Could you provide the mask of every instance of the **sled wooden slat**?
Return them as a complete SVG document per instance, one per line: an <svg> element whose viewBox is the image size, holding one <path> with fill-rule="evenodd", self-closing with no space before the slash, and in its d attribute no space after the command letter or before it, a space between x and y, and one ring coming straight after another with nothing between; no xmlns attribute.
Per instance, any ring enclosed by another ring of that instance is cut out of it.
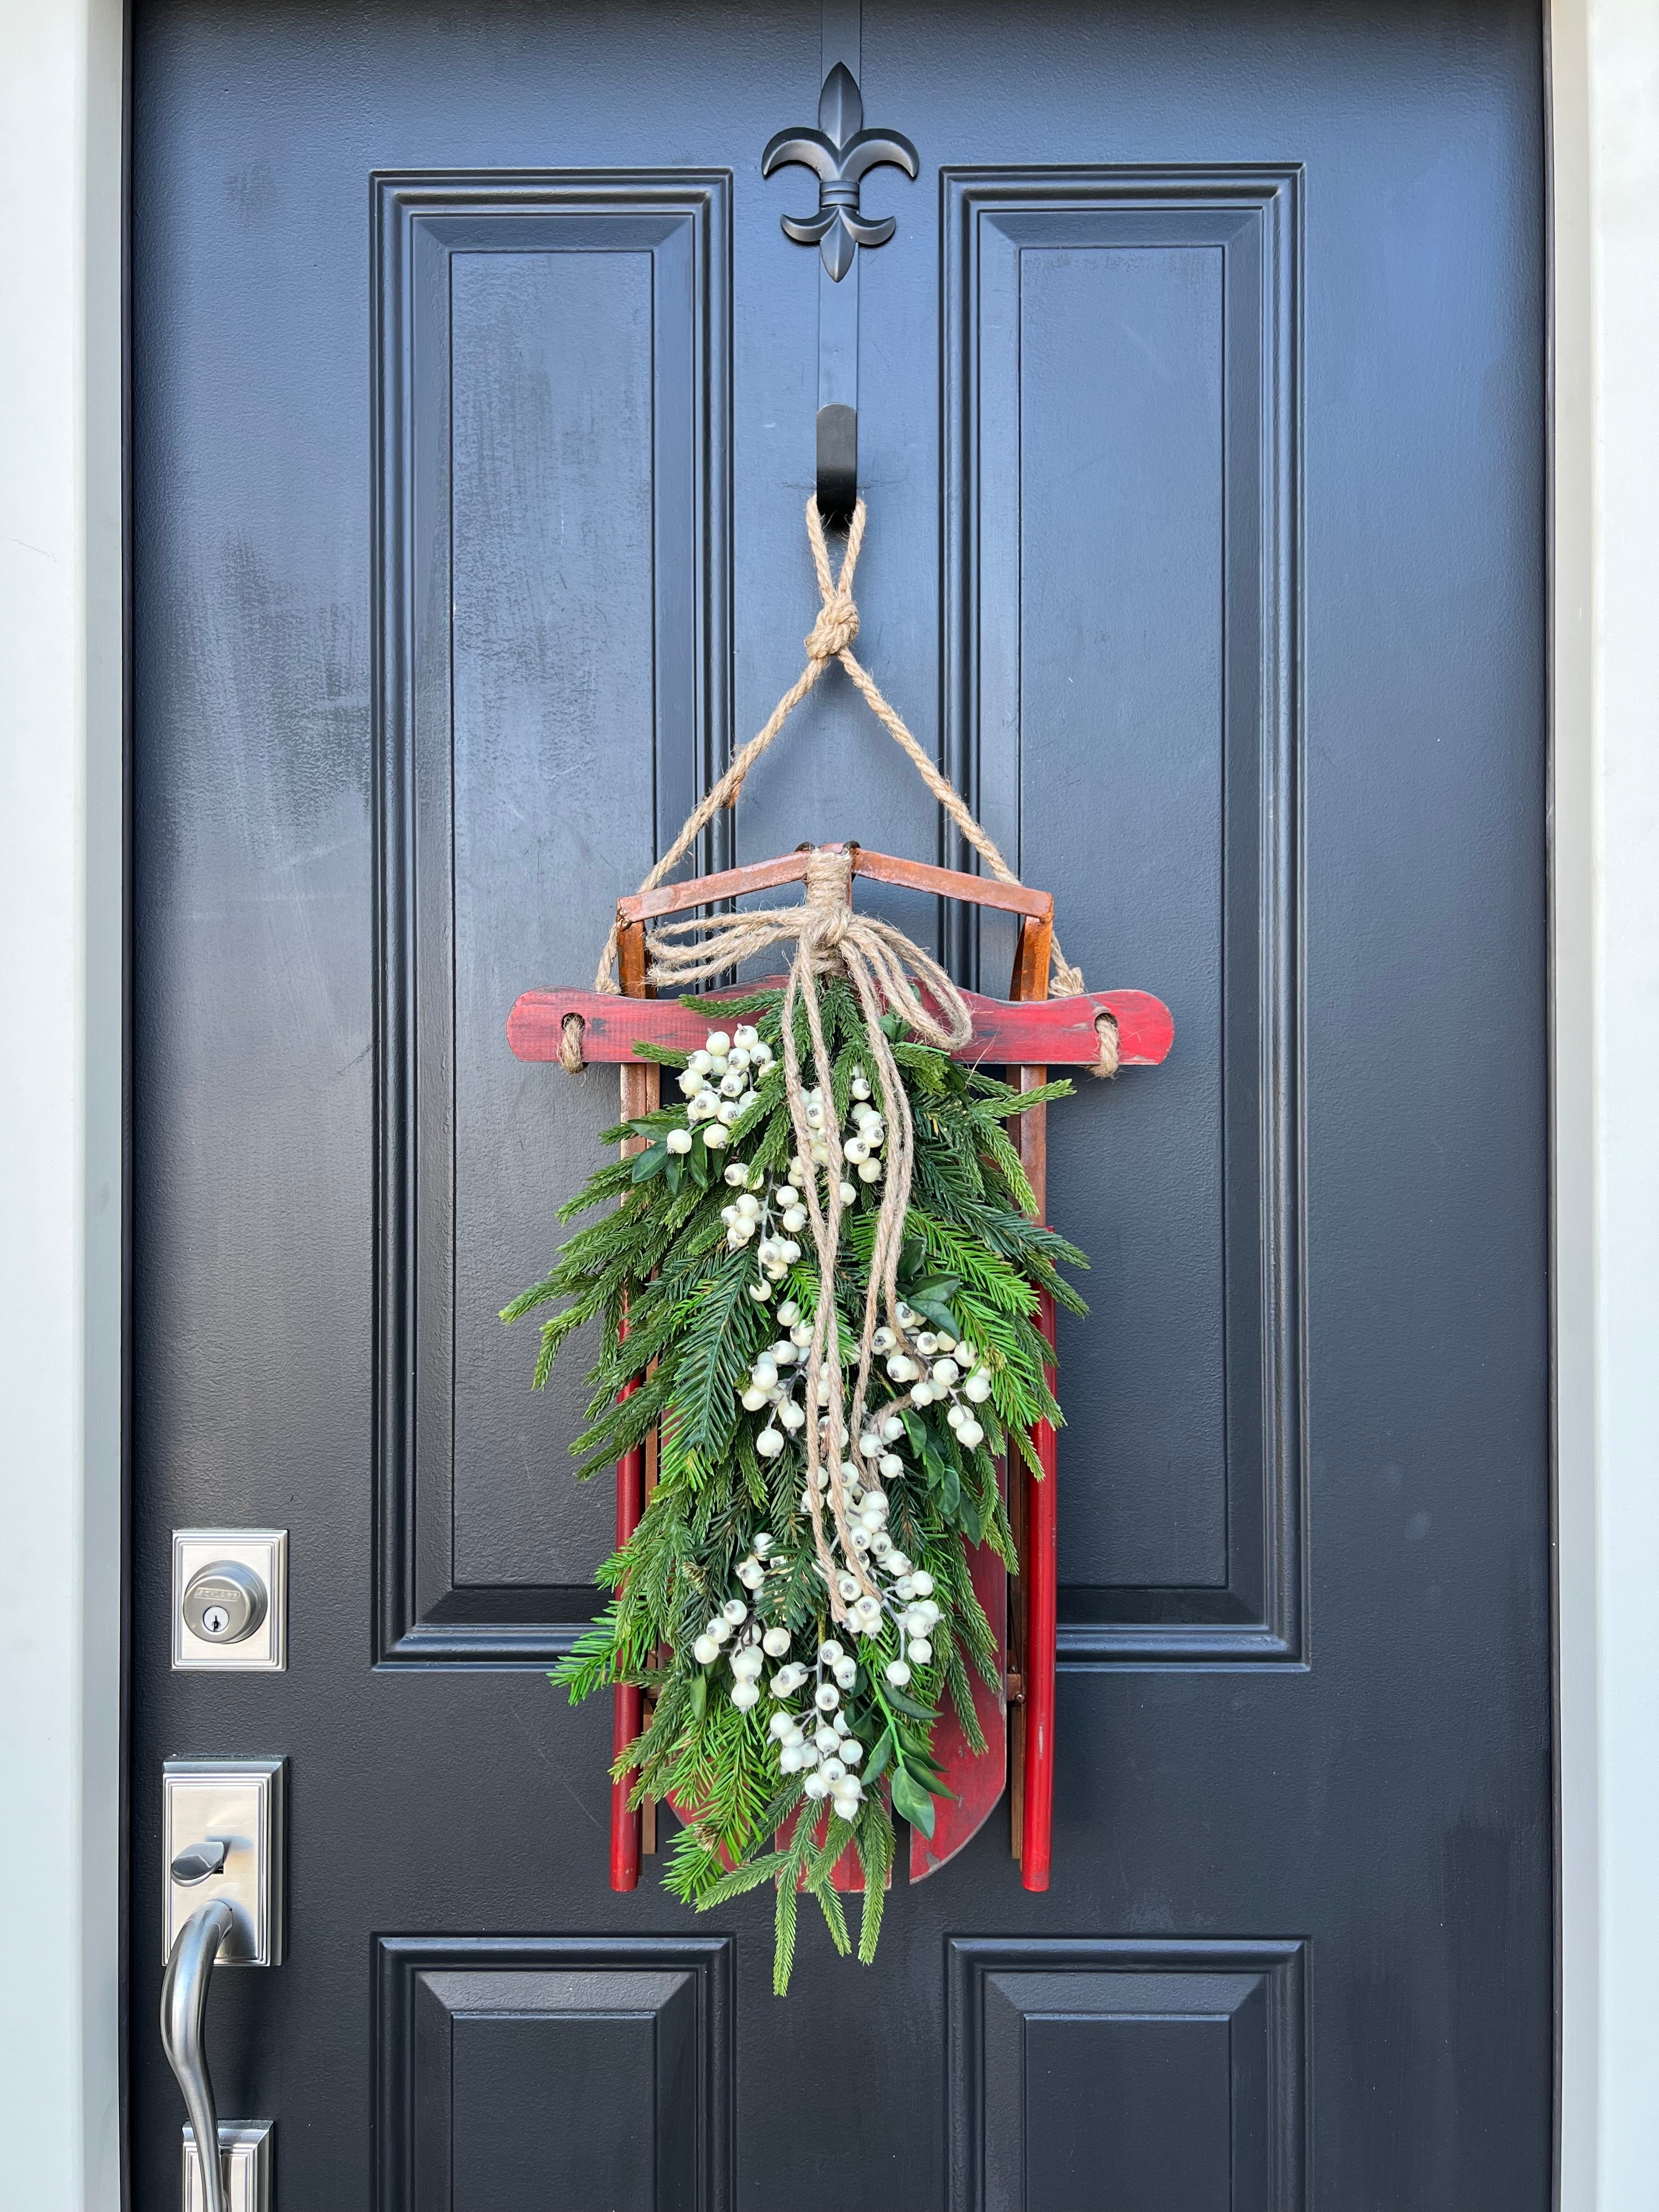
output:
<svg viewBox="0 0 1659 2212"><path fill-rule="evenodd" d="M1109 1014L1117 1024L1120 1067L1159 1065L1173 1042L1173 1022L1168 1008L1152 995L1135 990L1112 990L1024 1004L963 993L973 1018L975 1034L957 1058L996 1067L1036 1065L1060 1069L1094 1066L1099 1056L1097 1017ZM589 1064L628 1064L636 1040L684 1052L701 1047L711 1019L719 1018L721 999L742 994L710 994L692 1007L668 999L643 1000L574 988L526 990L514 1005L506 1031L514 1056L527 1062L557 1060L564 1019L574 1015L582 1021L581 1056ZM782 986L782 977L772 977L746 987L750 990Z"/></svg>
<svg viewBox="0 0 1659 2212"><path fill-rule="evenodd" d="M645 1833L641 1810L628 1803L635 1777L631 1771L611 1784L610 1885L613 1891L628 1893L637 1887ZM616 1474L616 1536L618 1549L633 1535L644 1510L646 1488L646 1449L643 1443L618 1460ZM621 1063L621 1102L623 1119L635 1119L654 1109L660 1101L660 1069L656 1064L631 1059ZM637 1686L617 1683L613 1688L613 1763L639 1735L644 1723L644 1692ZM642 996L646 989L643 931L637 927L622 933L617 961L624 989ZM624 1157L643 1148L644 1139L631 1136L621 1146ZM629 1385L619 1395L626 1398L637 1385Z"/></svg>
<svg viewBox="0 0 1659 2212"><path fill-rule="evenodd" d="M827 845L816 850L852 852L853 874L943 897L967 899L980 906L1053 921L1052 894L860 848ZM619 899L617 912L623 925L666 917L804 879L810 848L803 848L792 854Z"/></svg>
<svg viewBox="0 0 1659 2212"><path fill-rule="evenodd" d="M975 1679L975 1698L988 1749L977 1757L969 1751L952 1713L945 1712L936 1731L942 1770L957 1798L938 1801L933 1838L912 1830L909 1869L913 1883L938 1870L976 1834L1001 1795L1005 1773L1010 1788L1010 1844L1027 1890L1047 1890L1051 1858L1057 1622L1056 1438L1051 1423L1038 1422L1030 1438L1043 1474L1040 1481L1011 1452L1003 1470L1020 1574L1006 1577L995 1556L981 1547L971 1559L975 1587L1005 1650L1004 1693L991 1713L983 1685ZM1051 915L1027 916L1017 940L1009 1012L1035 1014L1057 1005L1089 1005L1093 1001L1046 1001L1053 933ZM1046 1106L1039 1103L1019 1116L1013 1134L1040 1219L1046 1214ZM1005 1062L1008 1083L1021 1092L1036 1090L1048 1079L1047 1064ZM1054 1308L1049 1294L1039 1292L1038 1328L1049 1346L1054 1343ZM975 1043L980 1018L975 1004Z"/></svg>

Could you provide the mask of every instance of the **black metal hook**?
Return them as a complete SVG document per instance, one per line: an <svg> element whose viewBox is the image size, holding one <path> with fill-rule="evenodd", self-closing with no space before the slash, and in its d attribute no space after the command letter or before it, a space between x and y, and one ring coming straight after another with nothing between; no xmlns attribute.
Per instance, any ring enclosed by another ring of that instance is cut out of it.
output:
<svg viewBox="0 0 1659 2212"><path fill-rule="evenodd" d="M858 496L858 418L855 408L843 404L830 404L819 408L817 416L817 501L820 514L825 522L850 521Z"/></svg>

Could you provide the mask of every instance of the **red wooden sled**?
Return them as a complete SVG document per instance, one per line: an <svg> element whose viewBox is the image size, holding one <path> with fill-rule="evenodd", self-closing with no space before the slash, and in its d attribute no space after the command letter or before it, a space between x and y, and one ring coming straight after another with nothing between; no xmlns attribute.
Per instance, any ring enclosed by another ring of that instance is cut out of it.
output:
<svg viewBox="0 0 1659 2212"><path fill-rule="evenodd" d="M1048 1888L1051 1858L1057 1591L1055 1437L1045 1421L1033 1437L1044 1479L1013 1468L1010 1511L1023 1569L1011 1595L1001 1563L983 1547L971 1559L974 1584L1006 1650L1003 1694L975 1680L976 1706L988 1750L972 1754L948 1708L936 1727L935 1747L954 1798L938 1800L934 1837L912 1830L910 1880L924 1879L969 1844L1012 1782L1012 1847L1027 1890ZM1019 915L1011 999L1003 1001L966 993L974 1034L957 1058L1002 1067L1021 1091L1041 1086L1051 1067L1097 1065L1103 1021L1115 1025L1119 1066L1159 1065L1173 1044L1173 1018L1161 1001L1142 992L1114 990L1056 1000L1048 999L1054 899L1047 893L852 847L853 874ZM635 1040L689 1050L702 1045L708 1018L701 1010L653 998L647 980L646 922L804 879L806 848L787 856L661 888L618 902L620 985L625 998L579 989L525 992L514 1006L506 1032L514 1054L523 1061L557 1060L567 1022L578 1021L582 1060L621 1066L624 1116L641 1116L659 1103L659 1066L633 1058ZM617 1891L636 1887L647 1823L623 1781L612 1785L611 1886ZM617 1463L617 1543L632 1534L647 1497L650 1452L641 1447ZM1046 1109L1040 1104L1020 1115L1016 1141L1041 1214L1046 1200ZM620 1685L615 1692L613 1740L618 1755L639 1732L643 1719L641 1692ZM1038 1322L1049 1345L1054 1342L1054 1304L1043 1295ZM837 1887L860 1886L850 1852L837 1872ZM714 993L705 1002L712 1014L724 994Z"/></svg>

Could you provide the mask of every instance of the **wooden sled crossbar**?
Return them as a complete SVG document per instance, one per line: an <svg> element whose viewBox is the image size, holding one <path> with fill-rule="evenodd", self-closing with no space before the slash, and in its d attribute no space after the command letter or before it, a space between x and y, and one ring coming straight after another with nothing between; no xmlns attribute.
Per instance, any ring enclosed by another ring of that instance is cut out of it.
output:
<svg viewBox="0 0 1659 2212"><path fill-rule="evenodd" d="M1057 1596L1056 1437L1046 1421L1032 1435L1043 1479L1010 1465L1010 1513L1023 1572L1012 1584L988 1547L969 1553L974 1584L1003 1645L1004 1680L1000 1696L975 1679L973 1691L987 1751L973 1754L949 1706L936 1726L935 1748L954 1798L938 1801L934 1837L911 1831L910 1880L925 1879L968 1844L1010 1785L1012 1850L1027 1890L1047 1889L1051 1863ZM1160 1065L1173 1046L1170 1011L1149 994L1120 989L1054 1000L1047 998L1053 932L1051 894L850 847L854 875L1019 916L1011 996L1005 1001L964 992L974 1033L957 1059L1000 1068L1016 1090L1039 1088L1052 1068L1098 1066L1103 1019L1115 1025L1118 1066ZM710 993L691 1006L653 998L647 977L645 923L805 879L808 847L790 854L620 899L618 968L623 995L569 988L525 992L513 1007L506 1032L514 1054L525 1062L558 1060L567 1022L579 1021L581 1060L621 1067L623 1115L636 1119L659 1105L661 1066L634 1056L635 1042L689 1051L698 1048L722 1000L767 985ZM612 1785L611 1887L626 1891L637 1886L641 1848L654 1848L654 1824L629 1805L628 1781ZM649 1488L647 1449L641 1447L617 1465L617 1536L619 1547L636 1528ZM1046 1205L1046 1108L1039 1104L1019 1115L1014 1138L1041 1216ZM641 1691L617 1686L612 1736L618 1756L643 1725ZM862 1886L854 1853L836 1869L836 1887ZM1037 1321L1048 1344L1055 1342L1053 1301L1044 1293Z"/></svg>
<svg viewBox="0 0 1659 2212"><path fill-rule="evenodd" d="M1034 1062L1053 1067L1093 1066L1100 1055L1097 1018L1107 1015L1117 1027L1119 1066L1158 1066L1168 1054L1173 1035L1170 1012L1156 997L1134 990L1110 990L1073 998L1018 1003L963 991L975 1024L973 1038L957 1058L988 1066L1011 1067ZM637 1000L581 989L527 991L514 1004L507 1030L512 1050L520 1060L531 1062L558 1060L565 1020L581 1022L580 1050L584 1061L599 1065L634 1063L635 1042L687 1051L701 1047L711 1018L719 1014L722 998L739 996L758 988L781 988L786 978L773 975L735 991L708 993L692 1007L675 1000Z"/></svg>
<svg viewBox="0 0 1659 2212"><path fill-rule="evenodd" d="M805 879L807 857L815 849L849 851L853 875L1030 917L1053 926L1053 898L1050 893L869 851L854 844L848 847L799 848L793 854L623 898L617 906L623 924L659 918Z"/></svg>

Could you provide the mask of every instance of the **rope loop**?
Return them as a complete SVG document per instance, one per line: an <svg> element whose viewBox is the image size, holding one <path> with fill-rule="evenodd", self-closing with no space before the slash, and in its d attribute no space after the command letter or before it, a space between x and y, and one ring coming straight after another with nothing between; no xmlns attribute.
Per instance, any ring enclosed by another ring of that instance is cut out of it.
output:
<svg viewBox="0 0 1659 2212"><path fill-rule="evenodd" d="M766 724L740 750L688 817L682 830L640 886L641 896L657 888L687 854L716 814L734 804L750 769L774 741L793 710L816 685L832 661L840 663L874 715L906 755L934 798L997 879L1013 885L1019 880L949 780L926 752L851 650L860 624L852 588L866 523L866 503L860 497L854 508L839 575L833 572L823 521L814 495L805 506L807 536L821 602L819 612L805 641L806 663L800 675L778 702ZM1052 942L1051 982L1054 996L1075 996L1084 992L1084 976L1066 961L1057 937ZM599 992L617 993L616 963L620 923L612 921L593 986Z"/></svg>

